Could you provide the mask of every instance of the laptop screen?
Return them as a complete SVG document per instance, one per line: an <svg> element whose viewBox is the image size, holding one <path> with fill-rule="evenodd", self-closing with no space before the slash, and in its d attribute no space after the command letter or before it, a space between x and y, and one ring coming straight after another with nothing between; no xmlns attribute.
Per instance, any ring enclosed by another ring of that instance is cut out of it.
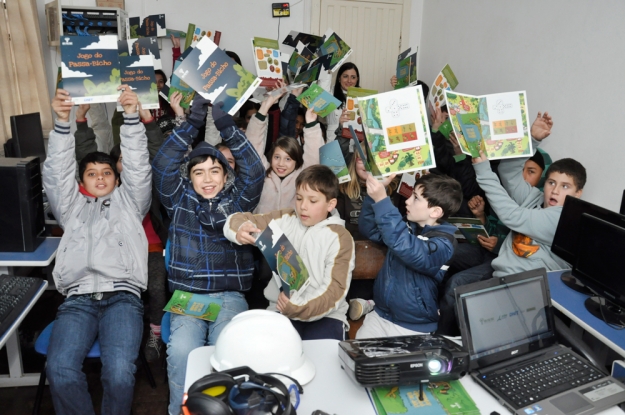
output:
<svg viewBox="0 0 625 415"><path fill-rule="evenodd" d="M553 326L546 276L546 272L542 269L500 278L495 278L458 288L456 293L458 302L458 315L461 327L463 343L469 352L472 363L483 359L479 366L490 364L532 351L543 344L544 339L554 339Z"/></svg>

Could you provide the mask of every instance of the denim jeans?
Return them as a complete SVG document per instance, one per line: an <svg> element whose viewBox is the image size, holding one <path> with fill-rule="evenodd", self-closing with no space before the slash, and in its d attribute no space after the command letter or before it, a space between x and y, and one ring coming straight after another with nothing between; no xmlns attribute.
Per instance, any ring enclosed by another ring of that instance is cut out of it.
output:
<svg viewBox="0 0 625 415"><path fill-rule="evenodd" d="M101 411L102 415L115 414L130 414L135 380L134 375L136 369L135 362L137 358L142 336L142 327L143 305L140 298L130 292L119 292L107 299L96 300L87 295L71 296L59 307L51 335L48 350L46 370L56 414L72 414L81 415L94 414L94 409L87 387L86 377L82 370L83 361L95 340L99 338L101 352L103 396Z"/></svg>
<svg viewBox="0 0 625 415"><path fill-rule="evenodd" d="M187 357L192 350L207 345L214 345L221 331L234 316L249 309L243 293L230 291L207 294L214 297L223 299L222 307L215 322L211 322L192 317L175 314L171 314L169 341L167 345L167 364L170 392L169 415L176 415L180 413L183 396L187 362Z"/></svg>

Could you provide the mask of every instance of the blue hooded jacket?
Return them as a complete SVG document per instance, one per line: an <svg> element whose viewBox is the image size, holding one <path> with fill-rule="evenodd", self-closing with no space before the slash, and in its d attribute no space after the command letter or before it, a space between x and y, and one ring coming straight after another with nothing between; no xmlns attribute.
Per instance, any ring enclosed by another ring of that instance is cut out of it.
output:
<svg viewBox="0 0 625 415"><path fill-rule="evenodd" d="M388 197L376 203L368 195L364 200L359 220L359 230L362 235L374 242L386 245L388 249L384 262L374 283L374 292L375 310L379 316L409 330L427 333L436 331L438 325L438 307L439 287L447 268L443 266L450 260L454 250L454 235L456 227L447 223L421 228L416 223L405 221Z"/></svg>
<svg viewBox="0 0 625 415"><path fill-rule="evenodd" d="M239 174L235 175L222 153L211 145L203 142L193 151L193 155L208 155L217 158L227 170L227 178L224 187L218 195L211 199L205 199L195 191L186 171L188 160L184 157L199 130L187 122L172 132L155 157L152 165L154 186L172 221L169 230L168 278L170 291L177 289L190 292L248 291L251 286L254 264L251 246L234 245L223 236L223 226L231 213L252 211L258 203L264 180L264 168L258 155L243 133L234 124L231 117L222 117L215 123L234 157L239 168Z"/></svg>

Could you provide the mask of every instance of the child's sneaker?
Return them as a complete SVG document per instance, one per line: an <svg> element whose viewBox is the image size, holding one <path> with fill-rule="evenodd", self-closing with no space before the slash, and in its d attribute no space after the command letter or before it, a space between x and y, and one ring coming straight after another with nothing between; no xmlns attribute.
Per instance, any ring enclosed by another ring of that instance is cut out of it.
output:
<svg viewBox="0 0 625 415"><path fill-rule="evenodd" d="M359 319L366 314L372 311L375 304L373 300L366 300L358 298L357 299L353 299L349 301L349 305L348 314L350 319L354 321Z"/></svg>
<svg viewBox="0 0 625 415"><path fill-rule="evenodd" d="M146 343L145 349L144 351L147 361L150 362L154 361L160 358L161 350L163 343L161 339L160 332L157 334L154 329L151 328L149 337Z"/></svg>

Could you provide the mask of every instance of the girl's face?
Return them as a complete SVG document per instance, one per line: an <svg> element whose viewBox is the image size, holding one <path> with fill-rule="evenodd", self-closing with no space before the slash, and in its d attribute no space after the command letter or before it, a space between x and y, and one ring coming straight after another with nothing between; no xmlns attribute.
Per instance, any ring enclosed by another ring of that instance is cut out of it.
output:
<svg viewBox="0 0 625 415"><path fill-rule="evenodd" d="M286 152L279 147L274 150L271 161L271 165L273 172L277 174L280 178L284 178L294 171L296 163Z"/></svg>
<svg viewBox="0 0 625 415"><path fill-rule="evenodd" d="M347 91L348 87L352 87L356 85L358 81L358 77L357 72L353 69L348 69L342 73L340 78L339 80L341 87L344 91Z"/></svg>

